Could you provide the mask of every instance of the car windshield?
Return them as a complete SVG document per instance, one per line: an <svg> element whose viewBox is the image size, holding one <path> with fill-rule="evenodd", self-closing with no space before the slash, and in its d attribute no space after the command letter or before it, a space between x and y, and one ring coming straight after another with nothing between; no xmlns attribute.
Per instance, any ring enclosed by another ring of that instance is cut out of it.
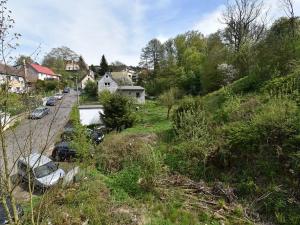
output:
<svg viewBox="0 0 300 225"><path fill-rule="evenodd" d="M32 112L35 113L42 113L44 109L40 108L36 109Z"/></svg>
<svg viewBox="0 0 300 225"><path fill-rule="evenodd" d="M56 100L55 97L50 97L49 100L51 101L55 101Z"/></svg>
<svg viewBox="0 0 300 225"><path fill-rule="evenodd" d="M44 165L38 167L34 169L35 176L38 178L44 177L51 174L51 173L55 172L58 168L57 164L56 164L52 161Z"/></svg>

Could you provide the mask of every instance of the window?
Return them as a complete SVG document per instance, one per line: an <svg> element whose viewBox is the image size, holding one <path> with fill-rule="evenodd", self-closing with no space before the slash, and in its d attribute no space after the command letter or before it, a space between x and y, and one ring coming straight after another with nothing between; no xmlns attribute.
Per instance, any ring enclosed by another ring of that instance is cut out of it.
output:
<svg viewBox="0 0 300 225"><path fill-rule="evenodd" d="M110 86L110 83L105 83L105 86L108 87Z"/></svg>
<svg viewBox="0 0 300 225"><path fill-rule="evenodd" d="M138 92L136 92L136 98L140 98L140 93Z"/></svg>

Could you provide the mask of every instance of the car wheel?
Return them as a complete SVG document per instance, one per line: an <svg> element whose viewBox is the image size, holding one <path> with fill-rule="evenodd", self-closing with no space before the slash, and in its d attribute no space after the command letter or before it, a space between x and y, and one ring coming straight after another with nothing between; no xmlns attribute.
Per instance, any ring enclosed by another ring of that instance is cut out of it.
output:
<svg viewBox="0 0 300 225"><path fill-rule="evenodd" d="M56 154L54 158L55 158L55 161L60 161L60 158L58 154Z"/></svg>

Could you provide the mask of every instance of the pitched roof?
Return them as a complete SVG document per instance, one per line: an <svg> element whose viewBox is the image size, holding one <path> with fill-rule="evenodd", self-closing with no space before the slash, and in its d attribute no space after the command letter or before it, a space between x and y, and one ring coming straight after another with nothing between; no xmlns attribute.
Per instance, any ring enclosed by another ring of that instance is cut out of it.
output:
<svg viewBox="0 0 300 225"><path fill-rule="evenodd" d="M24 72L23 68L18 69L14 67L0 63L0 73L3 74L12 75L17 76L24 77Z"/></svg>
<svg viewBox="0 0 300 225"><path fill-rule="evenodd" d="M56 76L56 75L50 68L46 67L36 64L32 63L33 64L30 64L33 69L39 73L41 73L49 75Z"/></svg>
<svg viewBox="0 0 300 225"><path fill-rule="evenodd" d="M139 90L143 91L145 89L143 87L139 86L122 86L118 87L118 90Z"/></svg>
<svg viewBox="0 0 300 225"><path fill-rule="evenodd" d="M129 77L127 73L128 72L111 72L110 74L113 80L119 84L117 85L132 85L132 82Z"/></svg>

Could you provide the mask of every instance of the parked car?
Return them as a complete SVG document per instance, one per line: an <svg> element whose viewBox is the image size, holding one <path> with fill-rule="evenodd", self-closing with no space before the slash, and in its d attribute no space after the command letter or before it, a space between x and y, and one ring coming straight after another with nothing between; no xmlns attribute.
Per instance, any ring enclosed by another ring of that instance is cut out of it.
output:
<svg viewBox="0 0 300 225"><path fill-rule="evenodd" d="M58 98L52 97L51 97L47 100L46 105L47 106L55 106L56 105L58 100L56 99Z"/></svg>
<svg viewBox="0 0 300 225"><path fill-rule="evenodd" d="M74 132L74 128L71 122L69 120L66 125L64 127L63 133L61 135L61 139L64 141L68 141L72 140Z"/></svg>
<svg viewBox="0 0 300 225"><path fill-rule="evenodd" d="M50 113L50 109L46 107L38 107L40 108L36 108L29 116L30 119L40 119L49 114Z"/></svg>
<svg viewBox="0 0 300 225"><path fill-rule="evenodd" d="M70 93L70 89L71 88L68 87L64 88L63 93Z"/></svg>
<svg viewBox="0 0 300 225"><path fill-rule="evenodd" d="M1 200L0 202L0 225L8 224L9 222L7 216L6 209L5 211L4 206ZM11 200L8 196L6 199L6 205L8 208L10 212L10 215L13 216L13 210ZM18 203L16 206L18 213L19 217L23 216L24 214L24 212L22 208Z"/></svg>
<svg viewBox="0 0 300 225"><path fill-rule="evenodd" d="M38 153L33 153L28 156L20 158L17 164L18 170L18 174L22 181L29 182L29 176L30 174L31 181L37 188L43 190L51 187L57 184L65 175L65 171L57 167L59 165L46 156L42 155Z"/></svg>
<svg viewBox="0 0 300 225"><path fill-rule="evenodd" d="M89 136L92 142L96 144L100 144L103 140L105 135L104 134L104 130L100 128L97 128L93 130L91 129L87 129L88 136Z"/></svg>
<svg viewBox="0 0 300 225"><path fill-rule="evenodd" d="M56 99L61 100L63 99L63 94L59 93L56 93L54 96Z"/></svg>
<svg viewBox="0 0 300 225"><path fill-rule="evenodd" d="M77 155L75 150L71 148L70 143L65 141L63 141L55 145L54 149L52 153L52 158L56 160L57 161L61 161L68 160L72 158L76 158Z"/></svg>

